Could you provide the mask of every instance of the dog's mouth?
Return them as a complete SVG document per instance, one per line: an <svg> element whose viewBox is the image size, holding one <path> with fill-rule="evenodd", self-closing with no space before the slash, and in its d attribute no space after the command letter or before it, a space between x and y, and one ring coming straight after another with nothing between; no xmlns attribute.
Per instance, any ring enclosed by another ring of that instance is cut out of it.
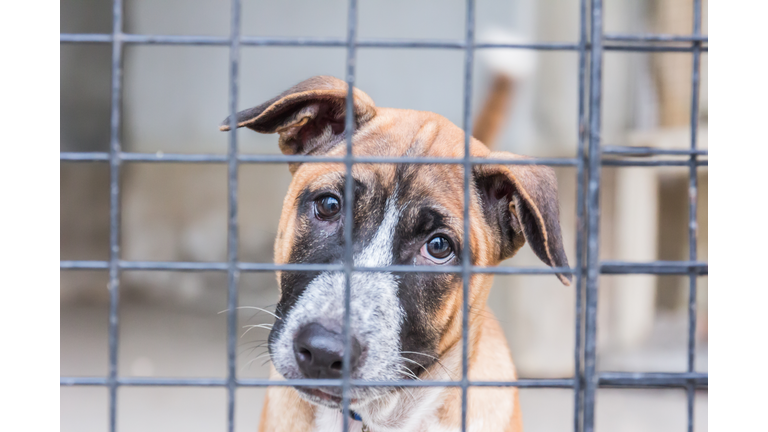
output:
<svg viewBox="0 0 768 432"><path fill-rule="evenodd" d="M326 388L296 388L300 393L312 402L334 408L341 407L342 403L342 398L339 389L330 387ZM356 405L360 400L356 398L350 398L350 405Z"/></svg>
<svg viewBox="0 0 768 432"><path fill-rule="evenodd" d="M342 409L342 402L341 389L333 387L309 388L305 387L296 387L296 389L303 398L311 403L337 409ZM394 389L389 389L385 390L379 389L352 389L352 396L350 398L349 407L353 409L359 409L395 391Z"/></svg>

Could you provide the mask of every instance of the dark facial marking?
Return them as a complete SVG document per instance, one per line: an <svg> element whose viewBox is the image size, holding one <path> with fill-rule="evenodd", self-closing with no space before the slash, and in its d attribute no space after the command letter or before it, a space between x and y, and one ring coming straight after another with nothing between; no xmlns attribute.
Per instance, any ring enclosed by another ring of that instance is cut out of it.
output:
<svg viewBox="0 0 768 432"><path fill-rule="evenodd" d="M398 295L405 314L400 336L402 356L423 366L423 369L410 362L406 364L415 374L420 375L435 362L436 352L444 329L436 327L434 318L441 310L447 297L452 291L460 288L461 278L459 274L437 273L402 273L399 280ZM396 172L398 187L398 201L403 215L395 232L394 246L395 254L395 264L404 265L440 265L421 256L420 249L438 234L450 242L454 257L443 265L460 265L461 234L452 231L448 221L455 216L448 214L436 199L434 190L426 190L418 185L415 179L421 169L430 169L426 166L400 165Z"/></svg>

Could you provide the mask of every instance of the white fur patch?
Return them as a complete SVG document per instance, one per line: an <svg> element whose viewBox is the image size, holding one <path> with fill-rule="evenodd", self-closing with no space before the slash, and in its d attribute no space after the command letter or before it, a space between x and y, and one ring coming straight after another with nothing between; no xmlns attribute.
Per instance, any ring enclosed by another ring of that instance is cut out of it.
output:
<svg viewBox="0 0 768 432"><path fill-rule="evenodd" d="M312 432L338 432L342 431L343 423L343 415L339 410L325 407L318 407L315 417L315 426ZM349 419L348 428L349 432L362 432L362 424L363 423Z"/></svg>
<svg viewBox="0 0 768 432"><path fill-rule="evenodd" d="M399 378L398 369L400 346L400 330L404 314L397 295L398 285L395 276L390 273L354 272L351 277L351 330L363 348L363 357L352 378L368 380L391 380ZM276 369L287 379L302 378L293 351L294 336L305 324L318 323L330 330L341 332L344 315L344 293L345 281L343 272L324 272L312 280L284 319L284 326L272 349L272 361ZM400 213L395 204L395 198L390 196L385 207L385 216L373 238L353 260L358 267L377 267L391 265L393 260L393 240Z"/></svg>

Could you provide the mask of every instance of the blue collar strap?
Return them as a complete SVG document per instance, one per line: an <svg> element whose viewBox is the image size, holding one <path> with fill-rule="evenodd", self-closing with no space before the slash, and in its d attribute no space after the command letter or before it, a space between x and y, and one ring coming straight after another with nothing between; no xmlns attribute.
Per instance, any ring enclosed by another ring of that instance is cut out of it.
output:
<svg viewBox="0 0 768 432"><path fill-rule="evenodd" d="M354 411L350 409L349 411L348 409L349 416L354 420L362 422L362 419L360 415Z"/></svg>

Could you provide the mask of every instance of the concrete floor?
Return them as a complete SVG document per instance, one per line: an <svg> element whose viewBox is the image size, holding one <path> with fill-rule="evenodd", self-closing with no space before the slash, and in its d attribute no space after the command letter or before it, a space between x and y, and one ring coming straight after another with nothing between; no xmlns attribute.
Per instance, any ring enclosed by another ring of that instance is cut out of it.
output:
<svg viewBox="0 0 768 432"><path fill-rule="evenodd" d="M119 373L124 376L193 377L224 377L226 369L225 314L218 314L224 307L209 305L223 302L206 302L208 306L176 307L124 298L121 307ZM118 426L120 431L225 431L226 391L220 388L162 388L134 387L119 389ZM630 390L604 389L597 392L597 431L655 432L682 431L686 428L685 393L681 390ZM107 309L103 302L89 303L62 303L61 312L61 375L66 376L104 376L107 371ZM548 389L529 389L520 391L525 431L572 431L573 395L570 390ZM105 431L107 424L107 389L88 387L71 388L61 387L61 431ZM607 356L600 361L614 370L635 370L639 366L663 371L663 365L673 360L677 363L679 352L670 353L662 340L660 347L642 352ZM254 347L266 338L266 332L255 328L241 339L238 358L238 369L240 377L267 377L267 368L263 358L253 361L264 349ZM240 389L237 394L236 427L237 431L256 431L264 393L263 389ZM707 392L699 392L696 397L695 431L707 431ZM240 315L242 325L269 322L269 316L244 309ZM701 353L706 368L705 346Z"/></svg>

